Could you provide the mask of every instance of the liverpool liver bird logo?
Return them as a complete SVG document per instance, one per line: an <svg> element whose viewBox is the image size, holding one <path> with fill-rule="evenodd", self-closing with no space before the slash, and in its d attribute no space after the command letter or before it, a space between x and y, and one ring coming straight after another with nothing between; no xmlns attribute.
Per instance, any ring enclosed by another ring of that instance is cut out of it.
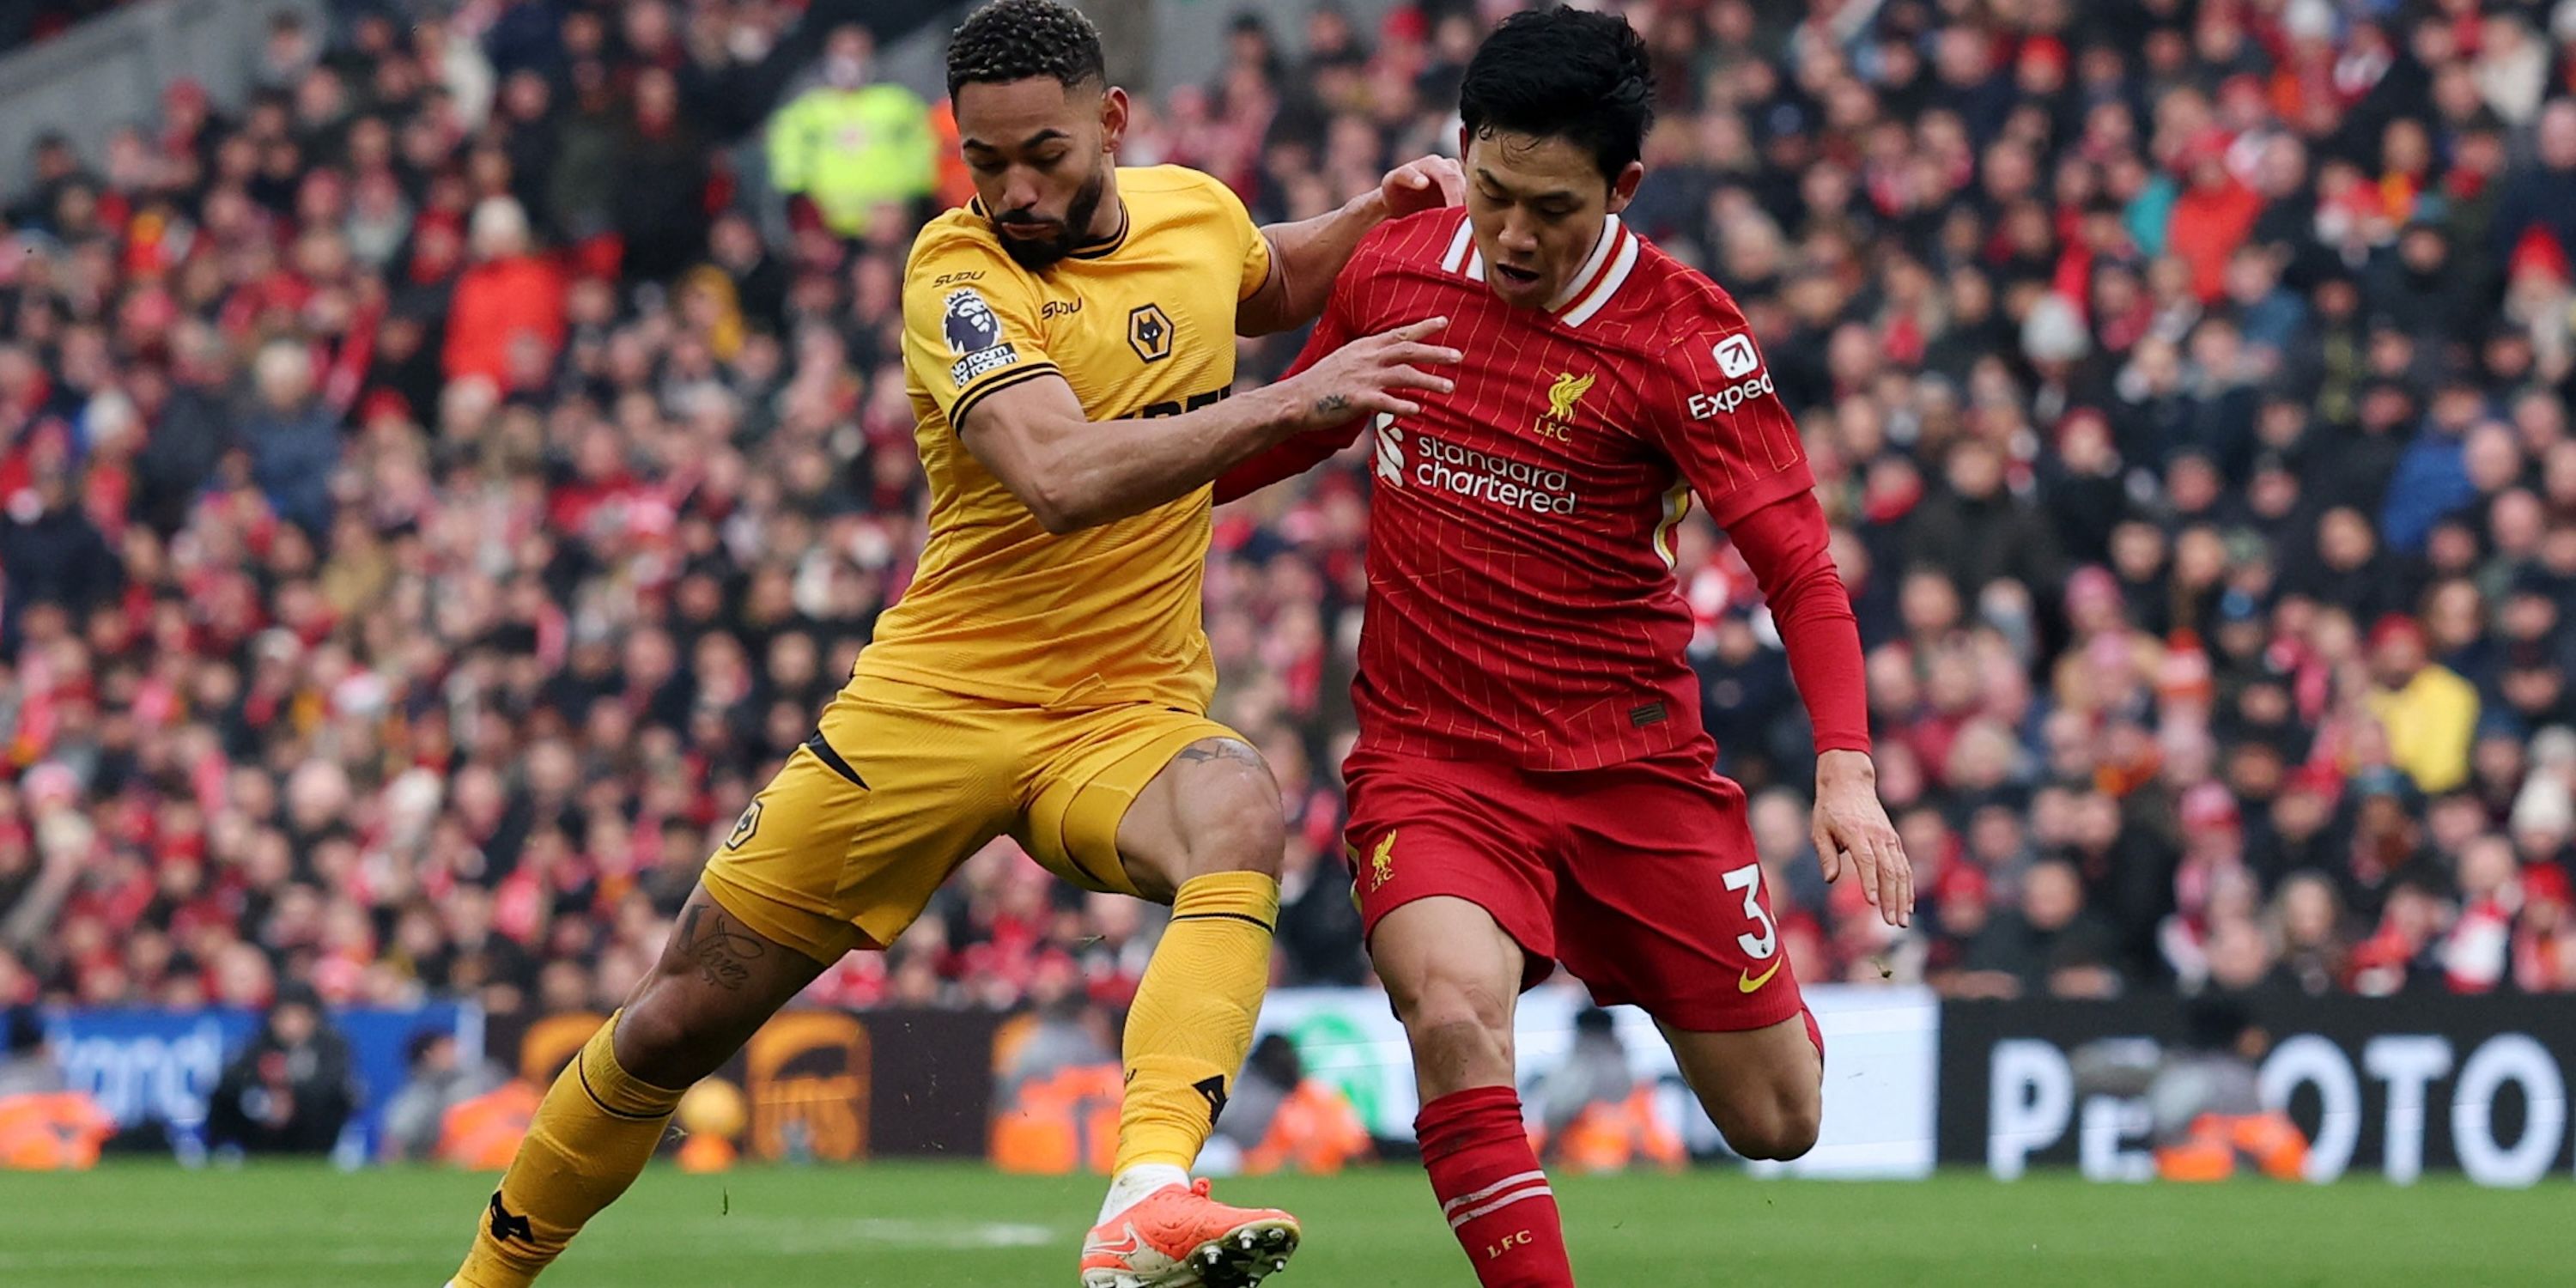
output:
<svg viewBox="0 0 2576 1288"><path fill-rule="evenodd" d="M1371 890L1380 888L1392 877L1393 853L1397 833L1391 829L1374 848L1369 860Z"/></svg>
<svg viewBox="0 0 2576 1288"><path fill-rule="evenodd" d="M1551 387L1548 394L1550 405L1549 418L1558 421L1567 421L1572 418L1575 405L1595 383L1597 376L1588 374L1579 377L1569 373L1561 373Z"/></svg>

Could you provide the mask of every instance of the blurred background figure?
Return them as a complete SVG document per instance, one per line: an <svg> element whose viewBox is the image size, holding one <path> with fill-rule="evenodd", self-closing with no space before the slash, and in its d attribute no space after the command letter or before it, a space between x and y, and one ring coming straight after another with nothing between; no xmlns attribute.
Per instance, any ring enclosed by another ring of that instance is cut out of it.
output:
<svg viewBox="0 0 2576 1288"><path fill-rule="evenodd" d="M226 1066L210 1098L206 1131L208 1147L224 1153L322 1155L333 1151L353 1110L357 1090L347 1045L323 1013L311 989L290 984L264 1014L257 1034Z"/></svg>
<svg viewBox="0 0 2576 1288"><path fill-rule="evenodd" d="M2092 1044L2075 1052L2077 1084L2080 1093L2142 1097L2150 1116L2156 1176L2175 1181L2214 1183L2248 1170L2280 1181L2304 1178L2309 1142L2284 1111L2264 1106L2258 1070L2271 1045L2270 1035L2253 1021L2242 999L2225 994L2193 999L2183 1007L2185 1036L2168 1047L2128 1040Z"/></svg>
<svg viewBox="0 0 2576 1288"><path fill-rule="evenodd" d="M995 1164L1007 1171L1059 1174L1080 1170L1106 1172L1112 1160L1123 1081L1109 1016L1079 990L1070 964L1060 959L1040 965L1032 985L1033 1007L996 1041L996 1086L991 1147Z"/></svg>
<svg viewBox="0 0 2576 1288"><path fill-rule="evenodd" d="M385 1105L381 1154L388 1161L418 1161L443 1157L462 1162L443 1143L452 1135L451 1114L510 1080L504 1071L481 1057L465 1057L453 1032L429 1030L414 1035L407 1048L407 1080Z"/></svg>
<svg viewBox="0 0 2576 1288"><path fill-rule="evenodd" d="M10 1007L0 1019L0 1170L84 1170L97 1164L103 1144L114 1134L115 1123L88 1095L68 1089L57 1058L49 1046L40 1019L31 1007Z"/></svg>
<svg viewBox="0 0 2576 1288"><path fill-rule="evenodd" d="M829 32L820 66L820 82L788 103L768 124L767 153L770 181L780 193L799 199L793 207L836 237L855 240L884 235L880 222L909 228L918 218L937 181L940 144L927 103L902 85L872 81L874 42L865 28L844 25Z"/></svg>
<svg viewBox="0 0 2576 1288"><path fill-rule="evenodd" d="M1296 1042L1283 1033L1270 1033L1255 1044L1200 1165L1212 1174L1293 1172L1327 1175L1373 1155L1373 1142L1359 1115L1339 1088L1306 1072Z"/></svg>
<svg viewBox="0 0 2576 1288"><path fill-rule="evenodd" d="M30 1006L8 1007L0 1027L0 1097L1 1098L60 1091L65 1088L64 1074L46 1039L40 1015Z"/></svg>
<svg viewBox="0 0 2576 1288"><path fill-rule="evenodd" d="M1611 1013L1596 1007L1586 1007L1575 1016L1571 1048L1564 1062L1540 1074L1525 1102L1536 1119L1531 1128L1545 1162L1582 1171L1616 1172L1639 1162L1668 1167L1679 1166L1685 1159L1681 1138L1664 1124L1651 1100L1651 1087L1638 1081Z"/></svg>

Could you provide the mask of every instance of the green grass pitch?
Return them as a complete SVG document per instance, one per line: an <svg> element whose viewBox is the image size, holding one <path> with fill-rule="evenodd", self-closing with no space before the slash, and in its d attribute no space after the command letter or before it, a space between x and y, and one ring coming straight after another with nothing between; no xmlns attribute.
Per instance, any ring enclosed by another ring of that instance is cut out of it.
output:
<svg viewBox="0 0 2576 1288"><path fill-rule="evenodd" d="M2576 1281L2566 1181L2523 1192L2483 1191L2438 1178L2405 1190L2366 1180L2318 1189L2251 1182L2206 1187L2093 1185L2067 1176L2035 1176L2010 1185L1962 1174L1914 1184L1758 1181L1726 1172L1568 1179L1557 1183L1584 1288L1846 1288L1994 1288L2023 1285L2158 1288L2504 1288ZM1095 1180L1004 1177L966 1166L884 1164L860 1168L760 1169L697 1177L659 1166L591 1227L544 1282L547 1288L859 1288L1072 1286L1075 1248L1099 1195ZM205 1173L127 1163L76 1176L0 1173L0 1284L15 1288L437 1288L452 1269L492 1178L431 1170L336 1171L279 1164ZM1383 1168L1332 1178L1234 1179L1219 1192L1240 1202L1278 1202L1304 1217L1309 1241L1278 1288L1474 1285L1417 1172Z"/></svg>

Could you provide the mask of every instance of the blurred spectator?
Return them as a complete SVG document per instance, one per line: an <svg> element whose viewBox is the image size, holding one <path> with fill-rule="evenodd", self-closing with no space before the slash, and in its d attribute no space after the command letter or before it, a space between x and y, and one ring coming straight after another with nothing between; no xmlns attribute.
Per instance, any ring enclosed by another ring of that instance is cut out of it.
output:
<svg viewBox="0 0 2576 1288"><path fill-rule="evenodd" d="M821 64L821 83L791 101L769 122L767 144L770 180L780 193L807 199L826 230L841 238L866 239L880 219L906 219L937 185L937 142L927 105L902 85L871 83L873 42L865 28L843 25L828 34Z"/></svg>
<svg viewBox="0 0 2576 1288"><path fill-rule="evenodd" d="M1246 1160L1269 1133L1272 1121L1305 1075L1295 1042L1285 1034L1273 1032L1255 1042L1227 1103L1227 1113L1216 1122L1210 1144L1217 1150L1220 1174L1242 1171Z"/></svg>
<svg viewBox="0 0 2576 1288"><path fill-rule="evenodd" d="M1286 983L1314 986L1350 986L1362 983L1366 968L1359 956L1349 951L1361 936L1359 914L1348 897L1347 875L1337 859L1327 859L1306 837L1291 835L1283 871L1278 946L1284 959Z"/></svg>
<svg viewBox="0 0 2576 1288"><path fill-rule="evenodd" d="M2385 902L2385 910L2376 933L2356 946L2352 955L2354 990L2365 995L2379 996L2440 987L2445 976L2438 955L2453 913L2439 888L2425 878L2411 876L2395 883Z"/></svg>
<svg viewBox="0 0 2576 1288"><path fill-rule="evenodd" d="M40 1017L31 1005L8 1007L0 1020L0 1071L0 1099L23 1095L45 1094L62 1091L66 1085L62 1068L47 1042Z"/></svg>
<svg viewBox="0 0 2576 1288"><path fill-rule="evenodd" d="M2026 587L2056 585L2062 578L2056 562L2055 541L2038 511L2028 500L2005 489L2005 457L1989 443L1970 439L1952 447L1943 473L1947 487L1926 498L1913 515L1906 541L1914 559L1946 573L1957 590L1974 598L1996 580L2009 578Z"/></svg>
<svg viewBox="0 0 2576 1288"><path fill-rule="evenodd" d="M2165 1050L2143 1092L2152 1116L2158 1175L2167 1180L2208 1182L2226 1179L2244 1166L2277 1180L2294 1181L2304 1178L2309 1144L2285 1111L2264 1104L2258 1070L2271 1045L2270 1036L2250 1019L2241 1003L2230 997L2196 999L2185 1011L2187 1036L2175 1049Z"/></svg>
<svg viewBox="0 0 2576 1288"><path fill-rule="evenodd" d="M1587 1007L1575 1015L1571 1048L1563 1062L1545 1074L1529 1098L1540 1127L1552 1137L1567 1131L1587 1110L1597 1105L1615 1105L1626 1100L1635 1086L1635 1076L1610 1014L1598 1008Z"/></svg>
<svg viewBox="0 0 2576 1288"><path fill-rule="evenodd" d="M1652 1106L1654 1087L1636 1080L1612 1016L1599 1008L1587 1007L1575 1016L1572 1047L1562 1064L1542 1075L1527 1099L1535 1111L1530 1130L1544 1158L1556 1165L1589 1172L1617 1172L1640 1160L1671 1169L1687 1161L1683 1142L1664 1125Z"/></svg>
<svg viewBox="0 0 2576 1288"><path fill-rule="evenodd" d="M449 382L478 377L503 392L534 392L552 369L566 333L566 287L558 268L533 254L528 219L517 201L499 196L487 198L474 208L468 238L475 264L456 281L442 368Z"/></svg>
<svg viewBox="0 0 2576 1288"><path fill-rule="evenodd" d="M624 274L639 282L664 283L703 252L709 222L707 189L711 179L707 144L694 125L682 116L678 84L672 73L657 66L647 66L636 75L632 107L615 144L615 180L609 202L612 224L622 242Z"/></svg>
<svg viewBox="0 0 2576 1288"><path fill-rule="evenodd" d="M2190 291L2203 303L2215 302L2223 292L2225 264L2251 233L2264 205L2261 198L2232 172L2226 156L2232 141L2224 131L2214 126L2183 142L2180 163L2188 182L2171 207L2163 242L2188 270Z"/></svg>
<svg viewBox="0 0 2576 1288"><path fill-rule="evenodd" d="M2083 883L2072 864L2052 860L2035 864L2022 875L2020 906L1997 914L1970 947L1954 992L1972 996L2025 996L2110 993L2118 988L2109 935L2086 909Z"/></svg>
<svg viewBox="0 0 2576 1288"><path fill-rule="evenodd" d="M2567 991L2576 987L2576 920L2570 917L2571 905L2576 905L2564 867L2539 865L2523 869L2518 877L2521 903L2511 946L2512 983L2520 990L2533 993Z"/></svg>
<svg viewBox="0 0 2576 1288"><path fill-rule="evenodd" d="M266 92L224 103L184 79L98 154L41 139L0 229L0 1001L262 1005L283 984L358 1003L472 996L498 1016L611 1005L648 965L700 863L809 724L914 567L925 504L899 350L901 265L918 210L920 139L959 200L953 127L873 79L863 37L794 30L795 5L705 0L613 6L515 3L277 27L257 63ZM2565 883L2576 826L2576 452L2565 399L2576 374L2576 56L2516 7L2257 6L2217 18L2172 5L1844 6L1830 24L1749 0L1613 5L1653 28L1660 118L1630 222L1712 273L1741 303L1806 438L1868 652L1881 781L1930 896L1916 935L1887 936L1818 879L1803 839L1808 736L1752 579L1703 515L1673 533L1676 586L1700 622L1690 652L1727 769L1748 783L1782 939L1802 978L1936 982L1957 992L2218 988L2255 974L2308 991L2576 987ZM1339 833L1370 459L1359 451L1216 516L1205 612L1220 710L1272 760L1291 829L1280 979L1364 982ZM1378 34L1325 7L1298 24L1237 23L1211 84L1136 87L1127 158L1209 168L1266 220L1316 212L1360 189L1388 155L1448 144L1456 75L1493 7L1446 5ZM1043 977L1102 1008L1121 1006L1161 914L1049 888L1006 839L972 861L892 953L827 972L813 997L847 1005L1024 1005ZM1297 342L1247 341L1236 389L1276 376ZM859 101L901 123L844 147ZM92 5L37 4L45 30ZM791 189L817 213L772 225Z"/></svg>
<svg viewBox="0 0 2576 1288"><path fill-rule="evenodd" d="M1044 1080L1066 1069L1117 1063L1105 1019L1073 985L1074 977L1060 966L1039 972L1032 994L1034 1024L1014 1047L1003 1075L1005 1097L1024 1085Z"/></svg>
<svg viewBox="0 0 2576 1288"><path fill-rule="evenodd" d="M1275 1031L1256 1042L1211 1140L1220 1166L1255 1174L1289 1171L1327 1176L1370 1154L1373 1144L1365 1125L1338 1087L1307 1075L1294 1040Z"/></svg>
<svg viewBox="0 0 2576 1288"><path fill-rule="evenodd" d="M2274 934L2280 946L2276 978L2288 986L2313 997L2338 991L2346 980L2349 951L2342 908L2332 883L2314 872L2299 872L2282 883L2273 907Z"/></svg>
<svg viewBox="0 0 2576 1288"><path fill-rule="evenodd" d="M2562 98L2542 109L2536 135L2536 164L2516 168L2507 182L2489 226L2489 251L2501 263L2528 245L2552 245L2562 256L2576 246L2576 103ZM2528 240L2536 233L2547 241L2536 243Z"/></svg>
<svg viewBox="0 0 2576 1288"><path fill-rule="evenodd" d="M2435 857L2428 848L2421 818L2423 799L2403 772L2388 766L2375 766L2358 774L2351 784L2355 813L2346 857L2334 870L2347 906L2366 918L2383 913L2392 892L2402 880L2413 880L2416 893L2437 899L2448 883Z"/></svg>
<svg viewBox="0 0 2576 1288"><path fill-rule="evenodd" d="M995 1040L997 1082L990 1150L996 1166L1009 1173L1062 1174L1082 1169L1103 1170L1111 1163L1122 1078L1109 1018L1080 992L1071 964L1059 956L1038 966L1030 983L1031 1012L1015 1020ZM1000 1004L1008 999L990 995L978 1001Z"/></svg>
<svg viewBox="0 0 2576 1288"><path fill-rule="evenodd" d="M2505 984L2511 972L2515 917L2525 901L2511 844L2499 835L2480 835L2463 847L2456 858L2460 908L2440 950L2447 987L2457 993L2489 992Z"/></svg>
<svg viewBox="0 0 2576 1288"><path fill-rule="evenodd" d="M2474 687L2446 667L2428 661L2425 630L2412 617L2394 616L2382 620L2371 632L2371 652L2375 684L2368 696L2369 706L2386 736L2392 761L2412 779L2417 790L2429 794L2447 792L2465 783L2469 773L2469 755L2479 712L2479 700Z"/></svg>
<svg viewBox="0 0 2576 1288"><path fill-rule="evenodd" d="M450 1110L509 1081L506 1073L486 1060L464 1056L453 1033L431 1029L415 1035L407 1046L407 1081L386 1103L383 1118L383 1156L390 1161L417 1161L439 1157Z"/></svg>
<svg viewBox="0 0 2576 1288"><path fill-rule="evenodd" d="M37 475L29 487L8 498L6 519L0 519L0 567L8 570L6 600L0 600L0 612L14 622L38 604L54 605L83 620L92 608L114 599L121 587L125 570L95 522L77 506L64 473L49 469Z"/></svg>
<svg viewBox="0 0 2576 1288"><path fill-rule="evenodd" d="M97 1164L103 1144L115 1133L116 1123L90 1095L69 1089L62 1065L47 1043L40 1019L31 1007L18 1006L0 1013L0 1170L85 1170Z"/></svg>
<svg viewBox="0 0 2576 1288"><path fill-rule="evenodd" d="M242 423L242 440L248 457L249 477L277 516L302 528L307 537L319 537L329 529L333 505L331 478L341 460L341 439L335 416L317 397L311 356L303 347L281 339L259 349L255 371L256 404Z"/></svg>
<svg viewBox="0 0 2576 1288"><path fill-rule="evenodd" d="M209 1098L206 1130L209 1147L249 1154L325 1154L334 1148L354 1107L356 1092L351 1057L346 1043L321 1010L318 997L302 986L289 986L263 1016L259 1033L228 1063Z"/></svg>

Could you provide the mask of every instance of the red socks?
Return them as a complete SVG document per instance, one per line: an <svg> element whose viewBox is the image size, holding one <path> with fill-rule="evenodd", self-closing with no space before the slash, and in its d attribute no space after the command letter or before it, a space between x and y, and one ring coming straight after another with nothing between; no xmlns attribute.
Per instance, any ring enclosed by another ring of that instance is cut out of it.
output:
<svg viewBox="0 0 2576 1288"><path fill-rule="evenodd" d="M1447 1220L1469 1258L1483 1288L1573 1288L1574 1282L1564 1243L1556 1200L1527 1138L1516 1092L1500 1085L1457 1092L1423 1105L1415 1123L1424 1163Z"/></svg>

